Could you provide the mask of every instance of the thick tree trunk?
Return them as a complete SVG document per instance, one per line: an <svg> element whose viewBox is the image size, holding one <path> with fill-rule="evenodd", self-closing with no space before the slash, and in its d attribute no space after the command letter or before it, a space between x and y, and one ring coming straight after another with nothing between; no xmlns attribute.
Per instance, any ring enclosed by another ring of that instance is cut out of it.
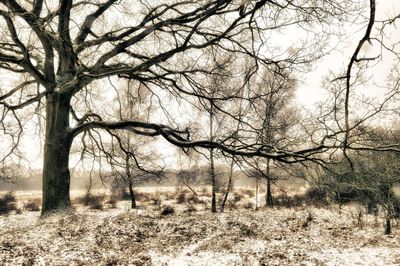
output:
<svg viewBox="0 0 400 266"><path fill-rule="evenodd" d="M71 205L69 193L70 185L69 158L70 150L72 142L72 137L68 131L69 125L70 97L56 92L46 97L46 129L44 149L43 180L42 191L43 189L42 215L55 211L61 210L70 209Z"/></svg>
<svg viewBox="0 0 400 266"><path fill-rule="evenodd" d="M136 197L135 193L133 189L133 185L131 180L130 180L128 185L129 189L130 196L131 200L131 207L132 209L136 209L137 207L136 201Z"/></svg>

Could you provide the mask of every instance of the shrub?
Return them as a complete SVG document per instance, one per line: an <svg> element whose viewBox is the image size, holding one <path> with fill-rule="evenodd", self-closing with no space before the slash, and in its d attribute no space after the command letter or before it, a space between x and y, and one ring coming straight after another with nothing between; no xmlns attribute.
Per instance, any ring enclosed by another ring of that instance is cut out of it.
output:
<svg viewBox="0 0 400 266"><path fill-rule="evenodd" d="M174 208L170 206L165 206L167 207L164 207L160 214L163 216L171 215L175 213L175 212Z"/></svg>
<svg viewBox="0 0 400 266"><path fill-rule="evenodd" d="M313 202L325 202L327 198L327 193L326 189L323 188L318 186L312 186L306 191L305 195L306 199L307 199Z"/></svg>
<svg viewBox="0 0 400 266"><path fill-rule="evenodd" d="M136 200L142 202L146 202L150 200L150 197L149 193L140 192L136 192L135 197L136 195Z"/></svg>
<svg viewBox="0 0 400 266"><path fill-rule="evenodd" d="M236 203L242 200L243 196L242 194L238 193L233 193L232 198L233 202Z"/></svg>
<svg viewBox="0 0 400 266"><path fill-rule="evenodd" d="M94 196L92 199L92 200L89 205L91 209L102 210L103 210L104 206L103 205L103 198L105 197L99 196Z"/></svg>
<svg viewBox="0 0 400 266"><path fill-rule="evenodd" d="M158 196L156 196L152 198L153 204L154 205L156 206L160 206L161 204L161 198Z"/></svg>
<svg viewBox="0 0 400 266"><path fill-rule="evenodd" d="M33 199L35 200L31 200L24 204L23 208L28 211L40 211L40 199Z"/></svg>
<svg viewBox="0 0 400 266"><path fill-rule="evenodd" d="M196 206L190 205L189 205L185 211L183 212L188 213L196 212L198 210L194 207Z"/></svg>
<svg viewBox="0 0 400 266"><path fill-rule="evenodd" d="M179 193L176 199L176 203L178 204L182 204L185 203L186 199L186 197L185 193L181 192L182 193Z"/></svg>
<svg viewBox="0 0 400 266"><path fill-rule="evenodd" d="M120 189L120 199L123 200L130 200L131 198L130 194L126 189L122 189L121 191Z"/></svg>
<svg viewBox="0 0 400 266"><path fill-rule="evenodd" d="M254 203L250 202L245 203L243 206L245 209L254 209L255 207Z"/></svg>
<svg viewBox="0 0 400 266"><path fill-rule="evenodd" d="M289 196L286 194L282 194L280 195L275 197L274 204L276 206L286 207L288 208L292 207L301 206L306 202L306 199L304 195L299 195Z"/></svg>
<svg viewBox="0 0 400 266"><path fill-rule="evenodd" d="M83 196L77 199L78 203L80 203L84 205L84 206L88 206L92 209L102 210L103 208L104 195L93 195L89 193L88 193Z"/></svg>
<svg viewBox="0 0 400 266"><path fill-rule="evenodd" d="M111 199L106 202L106 203L110 205L111 208L117 208L117 202L115 198L111 198Z"/></svg>
<svg viewBox="0 0 400 266"><path fill-rule="evenodd" d="M238 209L238 207L236 203L232 200L228 200L227 205L227 206L230 210L234 210Z"/></svg>
<svg viewBox="0 0 400 266"><path fill-rule="evenodd" d="M16 205L16 199L13 192L9 192L7 193L1 197L0 198L0 215L7 214L12 211L15 210L15 211L17 210Z"/></svg>
<svg viewBox="0 0 400 266"><path fill-rule="evenodd" d="M197 195L193 194L192 194L188 197L187 198L187 202L195 204L199 204L203 203L203 200L199 199L199 198Z"/></svg>
<svg viewBox="0 0 400 266"><path fill-rule="evenodd" d="M303 228L308 227L308 226L314 219L313 215L311 211L312 210L308 210L308 213L306 218L302 225Z"/></svg>

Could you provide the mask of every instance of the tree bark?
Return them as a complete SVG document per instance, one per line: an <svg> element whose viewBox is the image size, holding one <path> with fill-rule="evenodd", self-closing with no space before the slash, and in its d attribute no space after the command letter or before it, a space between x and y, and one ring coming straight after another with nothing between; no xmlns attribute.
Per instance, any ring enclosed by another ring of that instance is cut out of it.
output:
<svg viewBox="0 0 400 266"><path fill-rule="evenodd" d="M225 211L224 210L228 197L229 194L232 188L233 170L234 161L232 160L231 164L230 165L230 170L229 174L228 181L227 189L221 204L221 208L220 211L221 213Z"/></svg>
<svg viewBox="0 0 400 266"><path fill-rule="evenodd" d="M385 231L385 235L390 235L392 232L391 219L389 215L388 214L386 218Z"/></svg>
<svg viewBox="0 0 400 266"><path fill-rule="evenodd" d="M266 200L266 205L267 207L271 207L273 206L273 202L271 186L271 179L269 175L270 171L270 161L271 160L267 159L267 171L266 169L267 183Z"/></svg>
<svg viewBox="0 0 400 266"><path fill-rule="evenodd" d="M215 169L214 162L213 149L210 149L210 171L212 186L212 194L211 211L212 213L216 213L217 212L216 203L216 186Z"/></svg>
<svg viewBox="0 0 400 266"><path fill-rule="evenodd" d="M128 185L129 189L130 196L131 200L131 207L132 209L136 209L137 207L136 201L136 197L135 193L133 189L133 185L131 180L130 180Z"/></svg>
<svg viewBox="0 0 400 266"><path fill-rule="evenodd" d="M55 211L71 208L70 196L69 194L70 184L69 155L73 137L69 132L69 123L70 97L57 92L54 92L46 97L46 129L44 149L43 180L43 188L42 215Z"/></svg>
<svg viewBox="0 0 400 266"><path fill-rule="evenodd" d="M217 191L216 184L215 168L214 161L214 151L212 147L209 151L210 151L210 175L212 186L212 193L211 206L211 210L212 214L217 212L216 201L216 189ZM213 107L210 101L209 120L209 127L210 141L213 141Z"/></svg>

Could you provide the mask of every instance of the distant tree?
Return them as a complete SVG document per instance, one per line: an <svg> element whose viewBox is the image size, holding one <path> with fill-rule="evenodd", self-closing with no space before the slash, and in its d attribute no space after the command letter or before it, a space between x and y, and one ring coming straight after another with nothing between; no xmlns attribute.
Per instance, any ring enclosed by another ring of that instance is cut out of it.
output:
<svg viewBox="0 0 400 266"><path fill-rule="evenodd" d="M122 181L128 189L131 202L131 209L137 209L136 194L133 188L139 184L152 179L161 179L164 174L164 164L155 151L156 147L152 148L149 139L139 135L133 135L125 131L117 132L108 132L112 137L111 141L104 146L98 144L97 148L101 150L111 168L111 172L114 179L114 184L118 184ZM149 99L150 95L147 90L141 89L139 84L131 82L117 95L118 108L115 111L119 120L146 120L146 116L150 115L152 111L149 105Z"/></svg>
<svg viewBox="0 0 400 266"><path fill-rule="evenodd" d="M197 195L197 193L195 189L192 187L197 184L198 184L199 180L198 182L199 175L196 169L192 168L188 169L182 169L178 171L177 170L176 177L177 181L177 185L181 187L184 186L188 188L194 195Z"/></svg>
<svg viewBox="0 0 400 266"><path fill-rule="evenodd" d="M276 150L285 150L299 142L296 138L300 131L298 127L300 117L293 102L296 88L296 81L289 72L280 72L277 68L274 72L267 70L257 79L253 81L255 85L250 89L254 96L254 101L252 101L249 109L246 114L252 117L252 124L257 135L256 136L258 142L266 146L264 147L272 148ZM266 185L265 206L272 206L273 202L271 184L276 178L276 176L271 176L271 158L249 158L247 166L253 169L250 174L256 179L256 194L258 194L259 179L266 180Z"/></svg>
<svg viewBox="0 0 400 266"><path fill-rule="evenodd" d="M200 98L201 109L206 111L208 116L208 137L211 142L213 142L216 135L224 135L231 132L222 132L224 123L223 120L226 114L218 112L218 108L220 111L223 107L224 102L218 104L211 99L219 97L225 97L229 98L232 91L237 91L238 89L233 86L230 81L233 80L231 68L234 60L234 56L226 56L223 58L219 58L215 55L215 51L211 50L213 61L215 67L214 71L215 75L211 77L205 86L209 87L204 96L207 98ZM209 174L212 188L211 203L211 213L217 213L217 198L216 194L218 189L217 186L217 180L215 166L215 148L211 147L209 150L209 155L208 159L210 164Z"/></svg>

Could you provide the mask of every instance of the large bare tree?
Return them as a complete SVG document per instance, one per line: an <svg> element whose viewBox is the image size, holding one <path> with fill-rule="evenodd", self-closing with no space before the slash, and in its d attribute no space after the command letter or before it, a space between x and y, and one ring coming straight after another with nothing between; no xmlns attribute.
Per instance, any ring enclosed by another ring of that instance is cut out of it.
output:
<svg viewBox="0 0 400 266"><path fill-rule="evenodd" d="M136 134L155 137L161 136L171 143L184 148L197 147L219 149L226 153L242 156L260 156L287 162L305 160L314 154L328 149L323 141L309 148L292 151L276 150L257 142L240 141L230 146L228 142L215 138L211 140L192 139L190 130L174 121L167 115L156 123L147 120L118 120L107 114L107 105L113 102L104 103L113 87L118 91L118 82L125 80L136 80L153 93L153 100L164 114L169 109L162 105L168 97L191 103L200 97L211 102L232 101L239 97L241 91L234 91L229 95L208 97L202 82L205 77L214 75L214 65L210 63L205 49L212 46L220 53L236 53L238 65L252 59L254 67L249 71L236 73L238 83L246 84L259 65L272 66L279 68L303 69L326 52L323 48L331 33L335 31L333 25L346 21L352 10L358 10L359 6L353 1L291 1L287 0L277 1L262 0L256 1L209 0L199 1L146 1L98 0L92 1L0 0L1 33L0 52L0 68L4 76L13 77L0 91L1 127L12 141L11 148L4 153L7 157L20 144L19 139L24 130L24 121L33 115L46 122L43 132L44 144L42 214L70 207L69 189L70 183L69 158L73 141L78 145L77 135L94 130L111 130L124 129ZM286 48L285 41L279 42L280 38L270 38L277 30L290 32L293 28L307 32Z"/></svg>

